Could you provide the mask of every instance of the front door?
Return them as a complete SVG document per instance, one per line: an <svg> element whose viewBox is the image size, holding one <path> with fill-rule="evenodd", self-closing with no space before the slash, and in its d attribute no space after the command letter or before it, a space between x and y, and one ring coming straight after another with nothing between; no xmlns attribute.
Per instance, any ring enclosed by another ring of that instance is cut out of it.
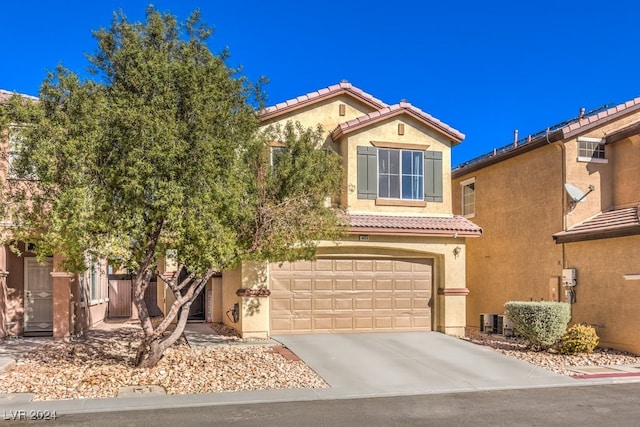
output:
<svg viewBox="0 0 640 427"><path fill-rule="evenodd" d="M50 335L53 331L53 280L51 273L53 270L53 262L52 258L48 258L44 264L39 264L35 258L24 258L24 290L25 294L24 303L24 334L35 334Z"/></svg>

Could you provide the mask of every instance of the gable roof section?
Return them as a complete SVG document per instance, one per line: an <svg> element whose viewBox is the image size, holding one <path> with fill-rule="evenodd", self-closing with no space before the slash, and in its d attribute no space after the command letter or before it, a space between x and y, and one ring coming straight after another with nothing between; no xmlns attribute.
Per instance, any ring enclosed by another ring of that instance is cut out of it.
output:
<svg viewBox="0 0 640 427"><path fill-rule="evenodd" d="M560 232L553 235L554 240L558 243L565 243L590 240L636 235L640 235L640 206L615 210L602 213L584 222L573 227L569 230Z"/></svg>
<svg viewBox="0 0 640 427"><path fill-rule="evenodd" d="M405 114L410 116L429 127L452 139L454 144L460 143L465 138L464 134L448 125L407 102L401 101L400 103L385 107L371 113L364 115L352 120L339 124L331 134L331 138L335 141L342 136L354 131L374 124L386 119Z"/></svg>
<svg viewBox="0 0 640 427"><path fill-rule="evenodd" d="M593 128L614 120L619 117L636 111L640 109L640 96L624 103L615 106L590 116L582 118L575 122L570 124L562 129L565 138L570 138L580 133L585 132Z"/></svg>
<svg viewBox="0 0 640 427"><path fill-rule="evenodd" d="M371 215L352 214L348 215L349 225L349 231L354 234L375 234L404 235L425 236L470 237L476 237L482 235L482 229L478 226L462 216L440 217L411 217L405 216Z"/></svg>
<svg viewBox="0 0 640 427"><path fill-rule="evenodd" d="M554 142L574 137L580 134L629 114L640 110L640 97L638 97L612 107L604 106L591 111L584 115L570 119L530 136L465 162L453 168L452 174L454 178L526 152L538 147L546 145L545 142Z"/></svg>
<svg viewBox="0 0 640 427"><path fill-rule="evenodd" d="M259 114L260 119L264 121L304 107L309 105L345 94L369 106L373 109L380 109L387 106L387 104L345 81L295 98L294 98L264 109Z"/></svg>
<svg viewBox="0 0 640 427"><path fill-rule="evenodd" d="M8 100L14 95L18 95L24 98L35 100L39 100L38 99L37 97L19 93L9 91L1 89L0 90L0 103L4 102Z"/></svg>

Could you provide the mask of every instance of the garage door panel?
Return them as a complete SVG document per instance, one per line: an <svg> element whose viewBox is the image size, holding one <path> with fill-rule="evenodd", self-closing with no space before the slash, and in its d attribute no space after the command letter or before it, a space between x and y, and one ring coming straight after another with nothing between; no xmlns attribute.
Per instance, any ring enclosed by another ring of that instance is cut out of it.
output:
<svg viewBox="0 0 640 427"><path fill-rule="evenodd" d="M291 289L295 291L310 291L312 288L312 280L310 279L294 279L292 283L292 285Z"/></svg>
<svg viewBox="0 0 640 427"><path fill-rule="evenodd" d="M374 320L375 320L375 329L392 329L393 325L392 317L388 316L376 316Z"/></svg>
<svg viewBox="0 0 640 427"><path fill-rule="evenodd" d="M369 310L373 308L373 299L372 297L366 298L360 297L356 297L355 300L355 308L358 310Z"/></svg>
<svg viewBox="0 0 640 427"><path fill-rule="evenodd" d="M399 298L398 297L394 298L394 309L400 309L409 310L413 308L412 299L408 297L403 298Z"/></svg>
<svg viewBox="0 0 640 427"><path fill-rule="evenodd" d="M334 309L337 311L352 311L354 308L354 306L352 298L335 298L334 301Z"/></svg>
<svg viewBox="0 0 640 427"><path fill-rule="evenodd" d="M308 333L380 331L426 329L431 328L431 310L429 303L431 296L431 261L426 259L331 259L327 258L309 262L285 263L280 267L274 264L271 270L271 333Z"/></svg>
<svg viewBox="0 0 640 427"><path fill-rule="evenodd" d="M355 318L355 329L360 330L370 330L374 328L374 318L372 317L359 317Z"/></svg>
<svg viewBox="0 0 640 427"><path fill-rule="evenodd" d="M320 297L316 296L313 300L313 310L316 311L331 311L333 307L333 297Z"/></svg>
<svg viewBox="0 0 640 427"><path fill-rule="evenodd" d="M395 279L393 285L394 289L397 290L401 291L406 290L411 290L412 288L413 281L410 279Z"/></svg>
<svg viewBox="0 0 640 427"><path fill-rule="evenodd" d="M375 284L375 286L376 290L381 291L392 291L393 289L393 280L389 279L376 279Z"/></svg>
<svg viewBox="0 0 640 427"><path fill-rule="evenodd" d="M312 299L310 298L295 298L293 304L294 310L297 311L306 310L311 311L312 309Z"/></svg>
<svg viewBox="0 0 640 427"><path fill-rule="evenodd" d="M285 312L289 312L291 309L291 301L293 301L289 298L271 298L270 303L271 308L272 312L278 312L282 311Z"/></svg>
<svg viewBox="0 0 640 427"><path fill-rule="evenodd" d="M317 271L329 271L329 272L333 270L333 260L327 259L319 259L315 261L315 266L314 270Z"/></svg>
<svg viewBox="0 0 640 427"><path fill-rule="evenodd" d="M349 272L353 271L353 261L351 260L335 260L334 269L336 271L349 271Z"/></svg>
<svg viewBox="0 0 640 427"><path fill-rule="evenodd" d="M354 329L354 319L351 317L338 317L334 318L334 329L337 331L349 331Z"/></svg>
<svg viewBox="0 0 640 427"><path fill-rule="evenodd" d="M429 307L429 298L414 298L413 301L413 308L416 309L428 309Z"/></svg>
<svg viewBox="0 0 640 427"><path fill-rule="evenodd" d="M392 272L393 270L393 261L389 260L376 260L374 266L374 271L379 272Z"/></svg>
<svg viewBox="0 0 640 427"><path fill-rule="evenodd" d="M327 278L328 279L315 279L313 283L313 289L317 291L331 291L333 287L333 282L331 279Z"/></svg>
<svg viewBox="0 0 640 427"><path fill-rule="evenodd" d="M353 286L353 280L351 279L335 279L335 290L352 290Z"/></svg>
<svg viewBox="0 0 640 427"><path fill-rule="evenodd" d="M372 272L373 270L373 265L374 261L372 260L356 260L355 263L355 271L362 272Z"/></svg>
<svg viewBox="0 0 640 427"><path fill-rule="evenodd" d="M358 290L372 291L374 286L374 280L372 279L359 279L355 280L355 289Z"/></svg>

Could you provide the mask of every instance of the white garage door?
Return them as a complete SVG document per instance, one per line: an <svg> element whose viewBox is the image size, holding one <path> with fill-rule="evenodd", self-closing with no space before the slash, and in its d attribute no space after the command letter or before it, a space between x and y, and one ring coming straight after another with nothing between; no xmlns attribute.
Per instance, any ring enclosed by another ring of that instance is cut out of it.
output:
<svg viewBox="0 0 640 427"><path fill-rule="evenodd" d="M323 259L271 265L270 283L271 295L271 334L386 331L431 330L432 264L430 259L360 259Z"/></svg>

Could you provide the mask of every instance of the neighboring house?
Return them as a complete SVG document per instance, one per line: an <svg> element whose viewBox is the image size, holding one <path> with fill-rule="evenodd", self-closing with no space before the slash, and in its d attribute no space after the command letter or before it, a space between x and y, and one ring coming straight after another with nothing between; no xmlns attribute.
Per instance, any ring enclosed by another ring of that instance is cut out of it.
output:
<svg viewBox="0 0 640 427"><path fill-rule="evenodd" d="M467 325L473 328L481 328L481 314L503 314L505 302L513 300L554 301L560 300L572 302L572 323L587 323L595 327L603 345L640 354L640 336L637 331L640 315L640 97L623 104L585 114L583 109L579 116L479 158L462 164L453 171L454 211L474 221L483 228L483 237L467 244L467 286L470 291L467 306Z"/></svg>
<svg viewBox="0 0 640 427"><path fill-rule="evenodd" d="M23 255L19 257L7 246L0 246L0 337L23 335L47 335L59 338L66 338L104 319L107 310L108 294L106 272L106 264L99 262L88 262L89 267L86 274L79 276L59 271L60 257L54 254L42 263L38 263L33 253L32 243L14 242ZM2 182L12 178L9 169L13 154L12 145L15 141L10 133L0 134L0 145L3 153L8 153L0 168ZM0 89L0 104L14 94ZM3 227L10 227L12 224L2 223Z"/></svg>
<svg viewBox="0 0 640 427"><path fill-rule="evenodd" d="M405 101L390 106L345 81L265 109L259 114L264 127L290 121L299 122L306 127L323 126L326 145L342 156L345 175L339 205L347 212L350 224L347 236L339 242L320 242L316 260L265 264L246 264L225 273L210 287L213 319L221 319L247 337L262 337L279 334L346 332L433 330L456 335L464 335L467 291L465 277L466 238L479 236L482 230L470 221L452 213L450 158L451 148L463 140L463 134Z"/></svg>

